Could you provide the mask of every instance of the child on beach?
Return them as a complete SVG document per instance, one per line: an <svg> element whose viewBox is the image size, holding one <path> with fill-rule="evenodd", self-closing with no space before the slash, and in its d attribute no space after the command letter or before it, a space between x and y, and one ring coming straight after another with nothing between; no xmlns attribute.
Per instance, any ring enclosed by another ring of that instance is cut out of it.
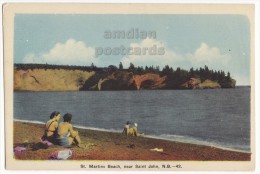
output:
<svg viewBox="0 0 260 174"><path fill-rule="evenodd" d="M68 113L66 113L63 117L63 122L60 123L58 127L58 129L56 141L57 144L62 146L65 147L69 146L73 143L74 143L79 147L81 147L81 140L79 136L78 131L74 131L72 127L71 121L72 119L72 115Z"/></svg>
<svg viewBox="0 0 260 174"><path fill-rule="evenodd" d="M56 142L55 141L55 138L57 134L58 125L58 121L59 121L61 116L59 112L55 111L53 112L52 112L50 116L50 120L46 123L45 128L45 132L42 138L42 140L46 140L52 143Z"/></svg>
<svg viewBox="0 0 260 174"><path fill-rule="evenodd" d="M139 125L136 123L134 123L134 127L130 128L129 127L128 134L128 135L137 136L144 136L144 133L138 133L137 126Z"/></svg>
<svg viewBox="0 0 260 174"><path fill-rule="evenodd" d="M122 133L126 136L128 136L128 131L130 127L130 123L131 124L128 120L124 126L123 132Z"/></svg>

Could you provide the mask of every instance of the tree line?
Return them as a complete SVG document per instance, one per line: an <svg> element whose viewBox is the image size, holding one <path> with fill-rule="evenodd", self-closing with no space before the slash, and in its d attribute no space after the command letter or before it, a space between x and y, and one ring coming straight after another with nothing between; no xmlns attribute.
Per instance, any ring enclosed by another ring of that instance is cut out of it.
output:
<svg viewBox="0 0 260 174"><path fill-rule="evenodd" d="M102 70L102 68L100 68L96 67L92 62L91 66L84 66L68 65L61 65L45 64L14 64L15 69L18 70L26 70L43 69L45 70L50 69L56 69L73 70L90 71L95 71Z"/></svg>
<svg viewBox="0 0 260 174"><path fill-rule="evenodd" d="M187 81L191 78L200 78L202 82L207 79L217 82L223 87L229 87L233 80L229 72L225 73L224 71L220 70L218 71L210 69L206 66L194 69L195 68L190 68L190 70L181 69L179 66L175 69L166 64L161 71L159 66L136 66L131 62L128 68L124 68L122 62L120 62L118 67L113 65L109 65L108 67L96 67L93 63L89 66L64 65L41 64L14 64L15 69L19 70L38 69L62 69L67 70L96 71L113 72L118 70L131 72L134 74L143 75L141 74L152 73L158 74L161 76L167 76L167 80L171 86L168 88L173 88L179 86Z"/></svg>
<svg viewBox="0 0 260 174"><path fill-rule="evenodd" d="M186 82L190 79L193 78L199 78L202 82L206 80L207 79L217 82L223 87L229 87L231 83L233 83L230 72L225 73L223 70L218 70L218 71L210 69L206 66L194 69L195 68L190 68L190 70L180 69L182 68L178 67L174 69L168 65L165 65L161 71L159 66L148 66L142 67L144 66L139 66L135 67L133 63L129 63L131 64L127 70L139 75L149 73L154 73L158 74L162 76L167 76L167 80L171 82L172 83L167 83L172 85L172 86L168 88L177 87ZM119 68L119 69L123 69L123 65L120 61Z"/></svg>

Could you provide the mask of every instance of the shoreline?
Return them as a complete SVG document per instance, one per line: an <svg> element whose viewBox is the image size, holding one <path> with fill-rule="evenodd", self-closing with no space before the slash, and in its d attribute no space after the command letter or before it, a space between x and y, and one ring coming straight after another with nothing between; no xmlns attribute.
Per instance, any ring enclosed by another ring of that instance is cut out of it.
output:
<svg viewBox="0 0 260 174"><path fill-rule="evenodd" d="M250 161L251 157L250 153L230 151L210 146L201 145L158 139L146 137L124 137L121 133L113 132L106 132L98 130L80 129L75 127L79 132L83 144L86 144L87 149L83 149L75 147L72 147L73 153L71 160L153 160L174 160L217 161ZM24 153L15 156L16 159L27 160L47 160L51 152L64 149L63 147L54 145L46 149L33 150L30 146L39 143L39 139L43 133L44 125L39 123L30 123L14 120L14 146L20 146L27 147L28 150ZM155 152L150 150L156 148L163 149L163 152ZM129 146L133 144L133 147Z"/></svg>
<svg viewBox="0 0 260 174"><path fill-rule="evenodd" d="M202 141L194 139L194 141L186 139L181 140L177 139L172 139L164 137L162 137L154 135L145 135L144 138L154 139L159 140L163 140L172 142L185 143L193 145L198 145L212 147L220 149L225 150L236 152L246 153L250 153L250 151L243 150L241 149L237 149L226 147L216 144L210 142ZM77 125L73 125L74 128L85 130L98 131L102 132L115 133L119 133L123 132L121 130L109 129L96 128L92 127L88 127ZM38 121L22 120L18 119L14 119L15 122L29 123L34 124L45 124L44 122ZM197 142L194 142L195 141Z"/></svg>
<svg viewBox="0 0 260 174"><path fill-rule="evenodd" d="M195 89L183 89L179 88L167 89L148 89L132 90L100 90L15 90L14 88L14 92L116 92L121 91L119 92L130 91L162 91L184 91L201 90L222 90L228 89L245 88L252 88L250 87L252 86L248 85L237 86L233 88L223 88L225 87L219 88L211 88Z"/></svg>

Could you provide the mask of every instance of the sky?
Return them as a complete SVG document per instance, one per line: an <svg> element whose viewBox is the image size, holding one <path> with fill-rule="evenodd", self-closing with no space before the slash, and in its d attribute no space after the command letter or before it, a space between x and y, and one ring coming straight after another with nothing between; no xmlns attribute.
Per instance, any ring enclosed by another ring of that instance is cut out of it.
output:
<svg viewBox="0 0 260 174"><path fill-rule="evenodd" d="M178 67L188 70L192 67L197 68L207 65L209 69L220 70L231 73L231 77L237 80L237 85L250 85L250 26L249 21L246 16L238 15L179 15L173 14L165 15L151 14L147 15L111 14L107 15L101 14L15 14L14 42L14 63L43 63L63 65L73 65L90 66L93 62L97 67L102 67L110 65L118 65L121 61L125 68L129 67L130 62L137 66L158 66L162 69L165 65L169 65L175 69ZM112 34L118 31L124 32L126 38L106 38L108 32ZM157 37L139 37L146 32L155 32ZM158 48L163 48L164 54L158 54ZM131 52L124 52L123 48L127 49L132 48Z"/></svg>

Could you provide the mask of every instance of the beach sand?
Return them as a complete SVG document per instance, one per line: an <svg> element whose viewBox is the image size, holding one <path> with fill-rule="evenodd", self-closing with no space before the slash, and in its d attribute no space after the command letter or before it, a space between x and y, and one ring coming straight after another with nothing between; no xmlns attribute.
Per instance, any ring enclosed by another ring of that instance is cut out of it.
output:
<svg viewBox="0 0 260 174"><path fill-rule="evenodd" d="M78 130L83 144L84 144L88 147L86 148L71 147L73 153L69 160L147 160L151 161L162 160L191 161L189 160L198 161L250 161L251 157L251 153L245 153L226 150L214 147L177 142L141 137L126 137L119 133L115 133L92 130L84 129L73 129ZM47 160L50 154L58 150L62 150L65 148L54 145L46 149L42 148L39 140L44 131L44 125L31 123L19 122L14 122L14 147L21 146L27 147L27 150L22 153L15 156L16 159L25 160ZM163 152L158 152L149 150L156 148L163 149Z"/></svg>

